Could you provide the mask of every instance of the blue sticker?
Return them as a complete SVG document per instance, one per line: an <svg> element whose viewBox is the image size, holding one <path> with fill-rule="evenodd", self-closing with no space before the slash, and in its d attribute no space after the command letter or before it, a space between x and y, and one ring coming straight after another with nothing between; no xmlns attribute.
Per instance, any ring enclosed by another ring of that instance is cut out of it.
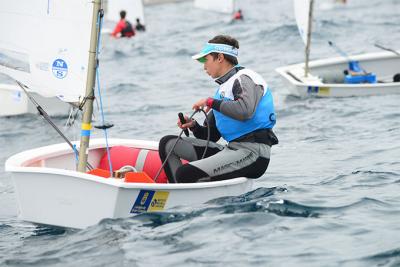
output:
<svg viewBox="0 0 400 267"><path fill-rule="evenodd" d="M132 208L130 213L139 213L146 212L148 209L152 201L155 191L149 190L140 190L139 194Z"/></svg>
<svg viewBox="0 0 400 267"><path fill-rule="evenodd" d="M167 191L162 191L144 190L140 190L140 191L132 208L130 213L141 213L146 212L159 211L164 210L165 207L169 196L169 192Z"/></svg>
<svg viewBox="0 0 400 267"><path fill-rule="evenodd" d="M319 90L319 87L318 86L312 87L314 86L308 86L307 89L307 93L312 94L318 94Z"/></svg>
<svg viewBox="0 0 400 267"><path fill-rule="evenodd" d="M66 77L68 72L68 66L66 62L64 60L60 59L57 59L53 62L52 67L52 71L55 77L59 79L62 79Z"/></svg>

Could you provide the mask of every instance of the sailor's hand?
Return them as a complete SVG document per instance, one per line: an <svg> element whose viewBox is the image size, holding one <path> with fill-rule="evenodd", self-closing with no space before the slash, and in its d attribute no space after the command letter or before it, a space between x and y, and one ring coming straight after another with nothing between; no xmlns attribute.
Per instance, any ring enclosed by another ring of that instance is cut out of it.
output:
<svg viewBox="0 0 400 267"><path fill-rule="evenodd" d="M207 114L210 109L211 108L207 106L207 99L202 99L198 101L194 104L192 108L193 110L197 110L204 109L204 110Z"/></svg>
<svg viewBox="0 0 400 267"><path fill-rule="evenodd" d="M179 128L183 129L187 129L193 127L194 127L195 123L195 121L194 120L190 120L188 116L184 115L184 116L186 123L182 124L178 118L177 124Z"/></svg>

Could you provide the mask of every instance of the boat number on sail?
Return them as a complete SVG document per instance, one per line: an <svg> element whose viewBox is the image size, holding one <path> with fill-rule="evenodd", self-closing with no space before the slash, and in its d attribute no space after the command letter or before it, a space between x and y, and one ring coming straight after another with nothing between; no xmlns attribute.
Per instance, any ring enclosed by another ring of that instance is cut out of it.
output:
<svg viewBox="0 0 400 267"><path fill-rule="evenodd" d="M68 72L68 68L67 64L64 60L60 59L56 59L53 63L52 66L52 71L55 77L59 79L62 79L66 77Z"/></svg>
<svg viewBox="0 0 400 267"><path fill-rule="evenodd" d="M308 94L313 94L322 95L326 95L324 96L330 95L330 87L324 87L312 86L308 86L307 91Z"/></svg>
<svg viewBox="0 0 400 267"><path fill-rule="evenodd" d="M144 190L140 190L140 191L136 200L132 208L130 213L140 213L150 211L156 211L163 210L167 201L170 192L162 191Z"/></svg>

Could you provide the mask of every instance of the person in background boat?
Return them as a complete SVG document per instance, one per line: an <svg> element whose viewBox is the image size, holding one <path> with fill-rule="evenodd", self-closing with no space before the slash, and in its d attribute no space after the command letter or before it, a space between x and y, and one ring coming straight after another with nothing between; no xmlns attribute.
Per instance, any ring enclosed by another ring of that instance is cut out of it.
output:
<svg viewBox="0 0 400 267"><path fill-rule="evenodd" d="M243 20L243 16L242 11L240 8L239 10L235 12L233 16L233 20Z"/></svg>
<svg viewBox="0 0 400 267"><path fill-rule="evenodd" d="M396 73L393 77L393 82L400 82L400 73Z"/></svg>
<svg viewBox="0 0 400 267"><path fill-rule="evenodd" d="M227 35L218 35L208 41L200 53L191 57L204 64L204 71L216 81L218 88L213 96L201 99L194 103L193 110L203 109L208 113L207 118L202 125L186 116L183 125L179 119L177 125L182 129L189 129L195 137L181 137L173 148L177 136L171 135L164 136L159 142L159 152L161 160L165 161L169 152L173 149L164 168L170 182L186 183L201 181L213 181L229 179L239 177L257 178L263 175L269 165L271 146L277 144L278 140L272 130L276 122L272 94L265 80L257 73L238 64L238 54L239 44L237 40ZM201 159L209 137L209 142L205 158ZM228 142L225 146L217 142L221 137ZM181 159L188 160L188 164L182 164Z"/></svg>
<svg viewBox="0 0 400 267"><path fill-rule="evenodd" d="M135 27L137 31L143 31L143 33L146 29L145 30L145 25L144 25L141 23L139 18L136 18L136 27Z"/></svg>
<svg viewBox="0 0 400 267"><path fill-rule="evenodd" d="M134 36L135 35L135 31L133 28L131 23L127 20L126 19L126 11L122 10L120 13L120 21L118 22L111 35L114 37L118 38L119 37L127 37L129 38Z"/></svg>

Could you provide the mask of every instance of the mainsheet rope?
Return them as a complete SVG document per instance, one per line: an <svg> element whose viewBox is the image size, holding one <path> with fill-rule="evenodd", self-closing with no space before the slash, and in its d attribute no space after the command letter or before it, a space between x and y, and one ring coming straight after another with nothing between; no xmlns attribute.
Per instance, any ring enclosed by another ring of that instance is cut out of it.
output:
<svg viewBox="0 0 400 267"><path fill-rule="evenodd" d="M207 115L207 113L202 109L197 109L199 110L195 110L189 118L189 122L191 120L194 115L198 112L203 112L205 116L205 119L207 123L207 139L206 146L202 155L201 159L203 159L205 157L210 140L210 132L209 121ZM171 149L167 155L164 161L158 171L155 177L154 176L154 181L157 182L157 180L160 174L173 151L178 141L181 140L181 135L183 134L184 130L184 128L180 133L176 139L176 140Z"/></svg>

